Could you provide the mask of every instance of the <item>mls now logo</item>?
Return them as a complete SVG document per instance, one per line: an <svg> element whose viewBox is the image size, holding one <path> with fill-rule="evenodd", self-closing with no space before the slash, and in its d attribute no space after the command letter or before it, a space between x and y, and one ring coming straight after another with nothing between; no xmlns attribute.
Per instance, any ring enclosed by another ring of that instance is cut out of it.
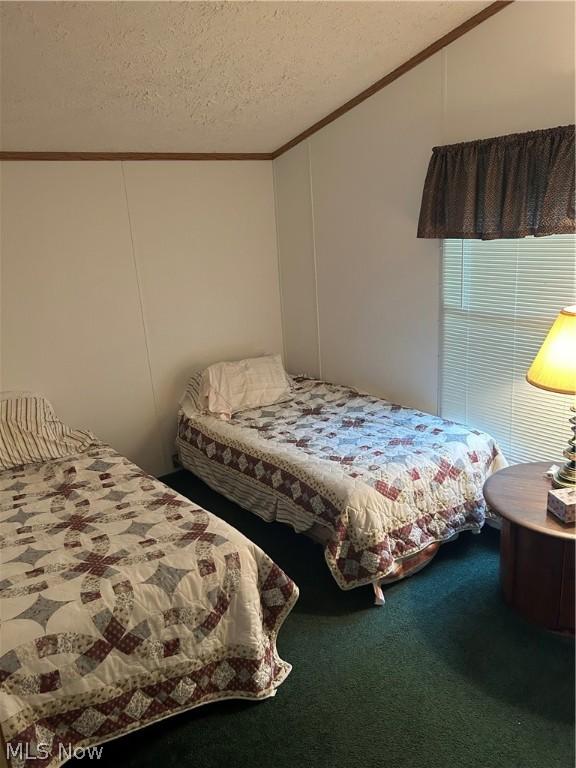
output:
<svg viewBox="0 0 576 768"><path fill-rule="evenodd" d="M16 743L8 742L6 746L6 757L8 761L14 760L21 762L30 760L47 760L51 757L56 757L51 753L49 744L40 742L31 743L27 742L20 742ZM87 747L75 746L71 744L59 744L58 753L58 760L63 762L73 758L78 759L88 758L89 759L100 759L103 751L103 746L95 746Z"/></svg>

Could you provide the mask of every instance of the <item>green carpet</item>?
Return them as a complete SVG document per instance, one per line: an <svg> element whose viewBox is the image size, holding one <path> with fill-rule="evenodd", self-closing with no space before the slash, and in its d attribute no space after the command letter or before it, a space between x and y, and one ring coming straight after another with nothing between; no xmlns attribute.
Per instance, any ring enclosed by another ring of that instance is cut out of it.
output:
<svg viewBox="0 0 576 768"><path fill-rule="evenodd" d="M342 593L328 572L320 547L282 524L268 524L221 498L185 471L162 478L175 489L232 524L260 546L298 583L301 597L278 637L280 654L294 669L275 697L259 703L229 702L208 705L165 721L106 745L99 765L178 768L247 768L254 764L276 768L379 768L572 768L574 764L574 645L571 640L546 633L525 623L501 602L498 577L498 533L488 528L479 536L464 533L459 540L443 547L433 563L416 576L387 588L385 608L373 607L370 587Z"/></svg>

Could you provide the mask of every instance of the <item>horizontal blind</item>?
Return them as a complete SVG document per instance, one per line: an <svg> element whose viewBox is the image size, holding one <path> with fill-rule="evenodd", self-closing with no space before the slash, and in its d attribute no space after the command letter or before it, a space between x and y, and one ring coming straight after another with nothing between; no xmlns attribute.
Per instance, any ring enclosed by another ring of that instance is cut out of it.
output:
<svg viewBox="0 0 576 768"><path fill-rule="evenodd" d="M561 307L576 303L576 235L555 235L547 237L482 241L449 239L443 241L441 390L440 407L443 416L490 433L497 441L510 463L551 459L560 461L569 436L569 409L572 397L537 389L525 381L525 374Z"/></svg>

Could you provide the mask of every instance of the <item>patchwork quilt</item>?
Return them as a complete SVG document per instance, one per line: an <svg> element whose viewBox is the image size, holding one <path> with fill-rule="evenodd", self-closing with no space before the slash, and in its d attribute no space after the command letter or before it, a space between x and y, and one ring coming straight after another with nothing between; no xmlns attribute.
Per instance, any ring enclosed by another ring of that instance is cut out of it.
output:
<svg viewBox="0 0 576 768"><path fill-rule="evenodd" d="M273 695L292 667L277 656L276 634L299 594L293 582L257 547L230 526L174 492L101 443L72 457L0 471L0 541L2 570L0 584L0 725L12 766L55 766L63 763L73 748L95 745L198 705L227 698L261 699Z"/></svg>
<svg viewBox="0 0 576 768"><path fill-rule="evenodd" d="M235 414L228 423L196 411L188 399L179 414L177 445L181 462L221 493L268 520L282 520L301 532L319 524L327 536L324 558L342 590L376 582L392 573L401 561L416 554L435 542L444 542L463 530L480 531L488 513L481 489L488 475L507 464L497 445L488 434L342 386L296 376L293 381L293 398L288 402Z"/></svg>

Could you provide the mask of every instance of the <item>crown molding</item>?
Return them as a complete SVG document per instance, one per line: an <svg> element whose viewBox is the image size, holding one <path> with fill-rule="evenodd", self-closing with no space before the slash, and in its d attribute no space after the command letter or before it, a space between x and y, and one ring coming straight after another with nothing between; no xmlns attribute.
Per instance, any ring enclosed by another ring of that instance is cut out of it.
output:
<svg viewBox="0 0 576 768"><path fill-rule="evenodd" d="M41 161L203 161L226 160L272 160L272 153L220 153L216 152L206 153L158 152L95 152L73 151L62 152L56 151L0 151L0 160L11 161L24 161L28 160Z"/></svg>

